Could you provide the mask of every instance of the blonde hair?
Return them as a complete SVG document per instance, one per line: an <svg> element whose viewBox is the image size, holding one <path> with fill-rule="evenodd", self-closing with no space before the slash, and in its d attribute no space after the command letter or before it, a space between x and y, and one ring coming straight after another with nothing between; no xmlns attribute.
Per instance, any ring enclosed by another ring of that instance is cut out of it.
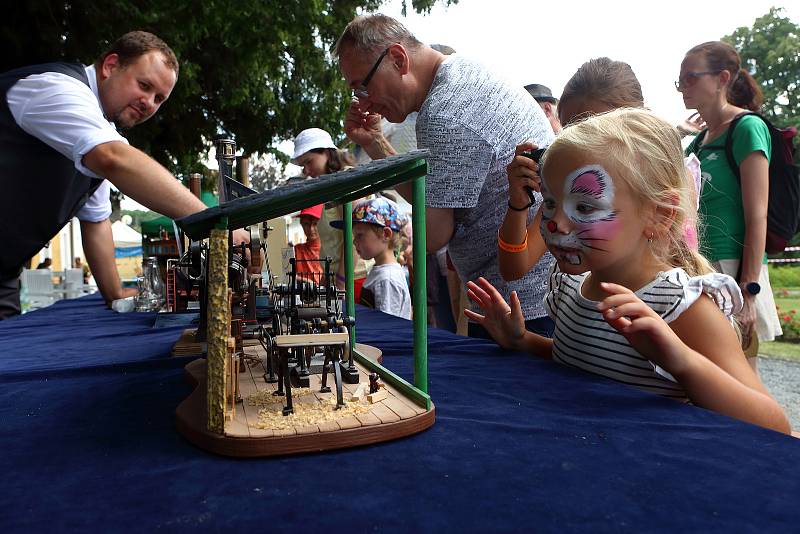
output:
<svg viewBox="0 0 800 534"><path fill-rule="evenodd" d="M587 118L564 130L548 148L542 160L543 175L549 159L561 157L560 153L568 149L577 150L600 161L610 161L618 171L617 176L622 179L639 198L642 204L660 207L673 211L673 216L663 244L651 247L656 258L673 267L682 267L691 277L713 272L711 265L704 257L687 245L685 237L686 224L697 225L696 195L690 176L684 164L679 135L675 128L650 112L642 109L622 108Z"/></svg>
<svg viewBox="0 0 800 534"><path fill-rule="evenodd" d="M395 255L397 255L401 244L403 239L401 231L397 231L390 228L392 234L387 244L389 249L394 251ZM383 234L384 228L389 228L378 224L368 223L375 234L378 238L382 238Z"/></svg>

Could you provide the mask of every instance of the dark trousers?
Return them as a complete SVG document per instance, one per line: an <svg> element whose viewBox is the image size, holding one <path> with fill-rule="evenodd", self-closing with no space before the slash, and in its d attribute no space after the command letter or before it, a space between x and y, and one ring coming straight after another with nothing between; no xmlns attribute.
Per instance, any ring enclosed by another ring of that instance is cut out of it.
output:
<svg viewBox="0 0 800 534"><path fill-rule="evenodd" d="M527 330L542 336L551 338L555 327L553 320L549 316L543 317L526 321L525 324ZM469 322L468 325L468 336L475 338L492 340L492 337L486 329L477 323Z"/></svg>
<svg viewBox="0 0 800 534"><path fill-rule="evenodd" d="M18 276L13 278L0 278L0 320L2 320L17 315L21 314L20 293L20 281Z"/></svg>

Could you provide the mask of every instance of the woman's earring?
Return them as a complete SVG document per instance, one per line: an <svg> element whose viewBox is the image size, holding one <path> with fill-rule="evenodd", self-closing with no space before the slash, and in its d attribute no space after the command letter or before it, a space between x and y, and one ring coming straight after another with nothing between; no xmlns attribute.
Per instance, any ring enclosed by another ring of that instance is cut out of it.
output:
<svg viewBox="0 0 800 534"><path fill-rule="evenodd" d="M649 244L653 242L653 240L654 234L652 233L647 237L647 241Z"/></svg>

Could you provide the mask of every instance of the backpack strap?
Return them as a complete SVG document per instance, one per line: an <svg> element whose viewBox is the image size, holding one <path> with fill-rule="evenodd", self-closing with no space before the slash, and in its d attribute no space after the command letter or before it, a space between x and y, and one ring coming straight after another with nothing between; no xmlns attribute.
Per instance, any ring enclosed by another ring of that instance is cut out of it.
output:
<svg viewBox="0 0 800 534"><path fill-rule="evenodd" d="M750 115L755 115L764 120L759 114L748 111L745 111L735 116L729 126L724 148L726 157L729 165L739 183L741 183L740 169L735 160L733 152L733 135L736 126L743 117Z"/></svg>
<svg viewBox="0 0 800 534"><path fill-rule="evenodd" d="M707 129L703 129L698 133L687 148L688 152L694 154L699 157L698 150L707 132Z"/></svg>

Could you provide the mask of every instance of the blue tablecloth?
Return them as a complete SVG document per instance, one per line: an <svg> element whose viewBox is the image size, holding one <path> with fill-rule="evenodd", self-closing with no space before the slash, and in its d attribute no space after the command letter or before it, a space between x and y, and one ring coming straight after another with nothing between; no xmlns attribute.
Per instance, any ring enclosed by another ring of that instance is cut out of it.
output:
<svg viewBox="0 0 800 534"><path fill-rule="evenodd" d="M456 336L433 328L429 334L430 393L438 411L435 425L423 433L389 443L327 453L282 458L241 460L216 456L195 448L175 431L174 408L190 393L182 368L192 359L169 357L170 349L183 327L152 329L153 314L117 314L105 308L97 296L56 303L52 307L0 323L0 471L4 475L0 497L0 530L32 532L70 530L123 531L247 529L345 532L384 531L698 531L796 531L800 524L800 441L697 408L684 406L523 354L507 354L491 343ZM410 322L360 308L357 317L358 340L383 349L385 365L411 381L413 371Z"/></svg>

